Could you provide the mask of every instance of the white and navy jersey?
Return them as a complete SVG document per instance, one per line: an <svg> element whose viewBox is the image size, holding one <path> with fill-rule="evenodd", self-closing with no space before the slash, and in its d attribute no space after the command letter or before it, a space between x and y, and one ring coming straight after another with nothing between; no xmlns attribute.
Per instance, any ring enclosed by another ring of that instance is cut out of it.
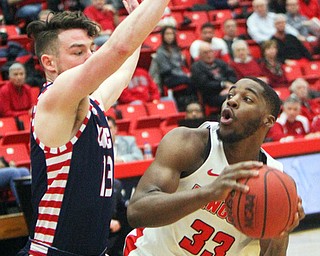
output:
<svg viewBox="0 0 320 256"><path fill-rule="evenodd" d="M113 157L113 147L109 127L103 111L95 100L90 99L90 106L85 119L76 135L66 144L57 148L49 148L41 142L34 131L34 120L32 120L31 153L32 175L32 202L34 214L33 230L31 237L30 255L64 255L63 251L67 255L101 255L107 247L107 240L109 233L109 225L112 215L113 173L114 162Z"/></svg>
<svg viewBox="0 0 320 256"><path fill-rule="evenodd" d="M126 238L125 256L134 256L177 255L181 256L202 255L210 256L239 255L239 252L252 240L240 232L233 226L227 216L226 206L224 201L218 201L209 203L198 210L186 216L173 224L155 228L134 229ZM206 122L200 127L210 129L210 141L211 147L208 157L201 167L189 176L181 178L177 191L184 191L198 188L213 182L228 164L223 148L222 142L217 137L217 133L218 123ZM281 165L266 154L267 164L279 169Z"/></svg>

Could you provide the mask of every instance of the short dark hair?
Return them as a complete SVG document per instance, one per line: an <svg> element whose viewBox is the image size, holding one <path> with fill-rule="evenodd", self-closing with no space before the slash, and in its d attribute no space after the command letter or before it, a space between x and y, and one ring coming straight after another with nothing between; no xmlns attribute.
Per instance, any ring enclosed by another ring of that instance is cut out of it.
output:
<svg viewBox="0 0 320 256"><path fill-rule="evenodd" d="M203 24L202 23L201 30L202 30L206 28L210 28L215 29L214 25L212 23L208 22L207 22Z"/></svg>
<svg viewBox="0 0 320 256"><path fill-rule="evenodd" d="M258 83L264 90L262 94L269 108L271 114L276 118L277 118L280 112L281 105L282 103L278 95L271 86L267 84L267 83L260 79L255 77L248 76L243 78L250 79Z"/></svg>
<svg viewBox="0 0 320 256"><path fill-rule="evenodd" d="M28 37L34 39L35 45L35 53L39 59L45 53L58 53L59 44L57 42L58 36L61 31L78 28L87 31L88 36L93 37L97 36L100 31L100 27L95 23L86 17L82 12L78 11L73 12L67 11L54 13L52 18L45 21L40 20L32 21L27 27L27 31Z"/></svg>

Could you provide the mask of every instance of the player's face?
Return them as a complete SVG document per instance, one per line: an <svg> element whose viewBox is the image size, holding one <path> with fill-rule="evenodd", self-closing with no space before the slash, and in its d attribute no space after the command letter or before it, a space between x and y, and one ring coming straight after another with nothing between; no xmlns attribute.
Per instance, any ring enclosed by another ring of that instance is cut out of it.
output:
<svg viewBox="0 0 320 256"><path fill-rule="evenodd" d="M252 135L264 125L263 121L265 116L267 115L267 106L262 94L264 89L256 82L250 79L240 79L235 85L231 87L226 100L223 104L220 121L219 137L222 141L231 143L240 141Z"/></svg>
<svg viewBox="0 0 320 256"><path fill-rule="evenodd" d="M86 31L79 29L70 29L72 30L67 30L60 33L58 38L60 43L59 48L59 54L55 57L56 63L56 68L58 75L65 71L69 69L84 63L92 54L94 50L94 44L92 38L87 35Z"/></svg>

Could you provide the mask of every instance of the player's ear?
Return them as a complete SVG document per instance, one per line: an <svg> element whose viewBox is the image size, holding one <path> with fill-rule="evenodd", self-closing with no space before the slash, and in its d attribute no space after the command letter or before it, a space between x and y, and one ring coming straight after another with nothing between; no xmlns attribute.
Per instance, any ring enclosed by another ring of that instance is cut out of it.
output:
<svg viewBox="0 0 320 256"><path fill-rule="evenodd" d="M43 66L46 70L53 71L51 72L55 71L55 67L53 59L53 56L51 55L43 54L41 57L41 62Z"/></svg>
<svg viewBox="0 0 320 256"><path fill-rule="evenodd" d="M276 118L272 115L267 115L264 119L264 123L267 127L271 128L274 124L276 120Z"/></svg>

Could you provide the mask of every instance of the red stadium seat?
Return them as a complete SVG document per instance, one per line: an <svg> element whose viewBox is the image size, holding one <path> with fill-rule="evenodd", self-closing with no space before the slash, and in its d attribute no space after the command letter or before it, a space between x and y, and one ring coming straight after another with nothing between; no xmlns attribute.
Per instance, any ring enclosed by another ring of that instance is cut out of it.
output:
<svg viewBox="0 0 320 256"><path fill-rule="evenodd" d="M288 65L284 64L283 66L284 72L285 70L285 75L288 81L291 82L298 78L303 77L303 75L301 67L298 62L294 65Z"/></svg>
<svg viewBox="0 0 320 256"><path fill-rule="evenodd" d="M122 135L129 135L130 131L131 122L130 119L116 119L117 130L117 134Z"/></svg>
<svg viewBox="0 0 320 256"><path fill-rule="evenodd" d="M164 134L168 133L171 130L177 127L178 127L178 121L185 118L185 112L180 112L177 114L169 116L161 123L160 127L163 133Z"/></svg>
<svg viewBox="0 0 320 256"><path fill-rule="evenodd" d="M302 67L303 74L303 78L305 78L309 83L313 83L320 79L320 61L312 61L305 63Z"/></svg>
<svg viewBox="0 0 320 256"><path fill-rule="evenodd" d="M6 132L4 136L2 137L1 141L1 145L19 144L24 144L27 146L29 145L30 139L30 132L28 131L15 131L13 132Z"/></svg>
<svg viewBox="0 0 320 256"><path fill-rule="evenodd" d="M0 118L0 138L4 136L6 134L4 133L18 131L18 127L17 127L15 119L12 117L2 117L4 118Z"/></svg>
<svg viewBox="0 0 320 256"><path fill-rule="evenodd" d="M283 101L287 99L290 95L290 89L289 91L288 87L276 87L278 88L274 88L274 89L278 95L281 100Z"/></svg>
<svg viewBox="0 0 320 256"><path fill-rule="evenodd" d="M122 116L123 117L121 118L134 120L140 117L147 116L148 114L144 104L121 104L117 106L117 110L121 111Z"/></svg>
<svg viewBox="0 0 320 256"><path fill-rule="evenodd" d="M26 144L12 144L10 145L0 146L0 155L4 156L4 158L8 161L13 161L17 167L22 166L29 168L30 168L30 156L27 147L24 145Z"/></svg>
<svg viewBox="0 0 320 256"><path fill-rule="evenodd" d="M195 29L194 27L193 29L187 30L181 30L177 31L177 42L180 47L180 48L184 49L185 48L189 48L193 41L196 40Z"/></svg>
<svg viewBox="0 0 320 256"><path fill-rule="evenodd" d="M230 9L226 9L224 10L212 10L208 11L208 15L209 21L214 23L215 24L219 24L219 25L223 24L224 21L228 19L232 18L232 11Z"/></svg>
<svg viewBox="0 0 320 256"><path fill-rule="evenodd" d="M22 122L23 126L24 126L24 130L29 131L30 131L31 125L31 116L28 114L25 114L18 116L19 121Z"/></svg>
<svg viewBox="0 0 320 256"><path fill-rule="evenodd" d="M149 34L143 43L143 47L149 48L150 49L156 51L159 46L160 46L161 42L161 35L158 31L157 33L153 33Z"/></svg>
<svg viewBox="0 0 320 256"><path fill-rule="evenodd" d="M178 110L176 105L174 101L173 100L171 101L163 101L156 103L145 103L149 116L155 116L153 115L159 116L163 118L165 118L170 115L174 114L178 114Z"/></svg>

